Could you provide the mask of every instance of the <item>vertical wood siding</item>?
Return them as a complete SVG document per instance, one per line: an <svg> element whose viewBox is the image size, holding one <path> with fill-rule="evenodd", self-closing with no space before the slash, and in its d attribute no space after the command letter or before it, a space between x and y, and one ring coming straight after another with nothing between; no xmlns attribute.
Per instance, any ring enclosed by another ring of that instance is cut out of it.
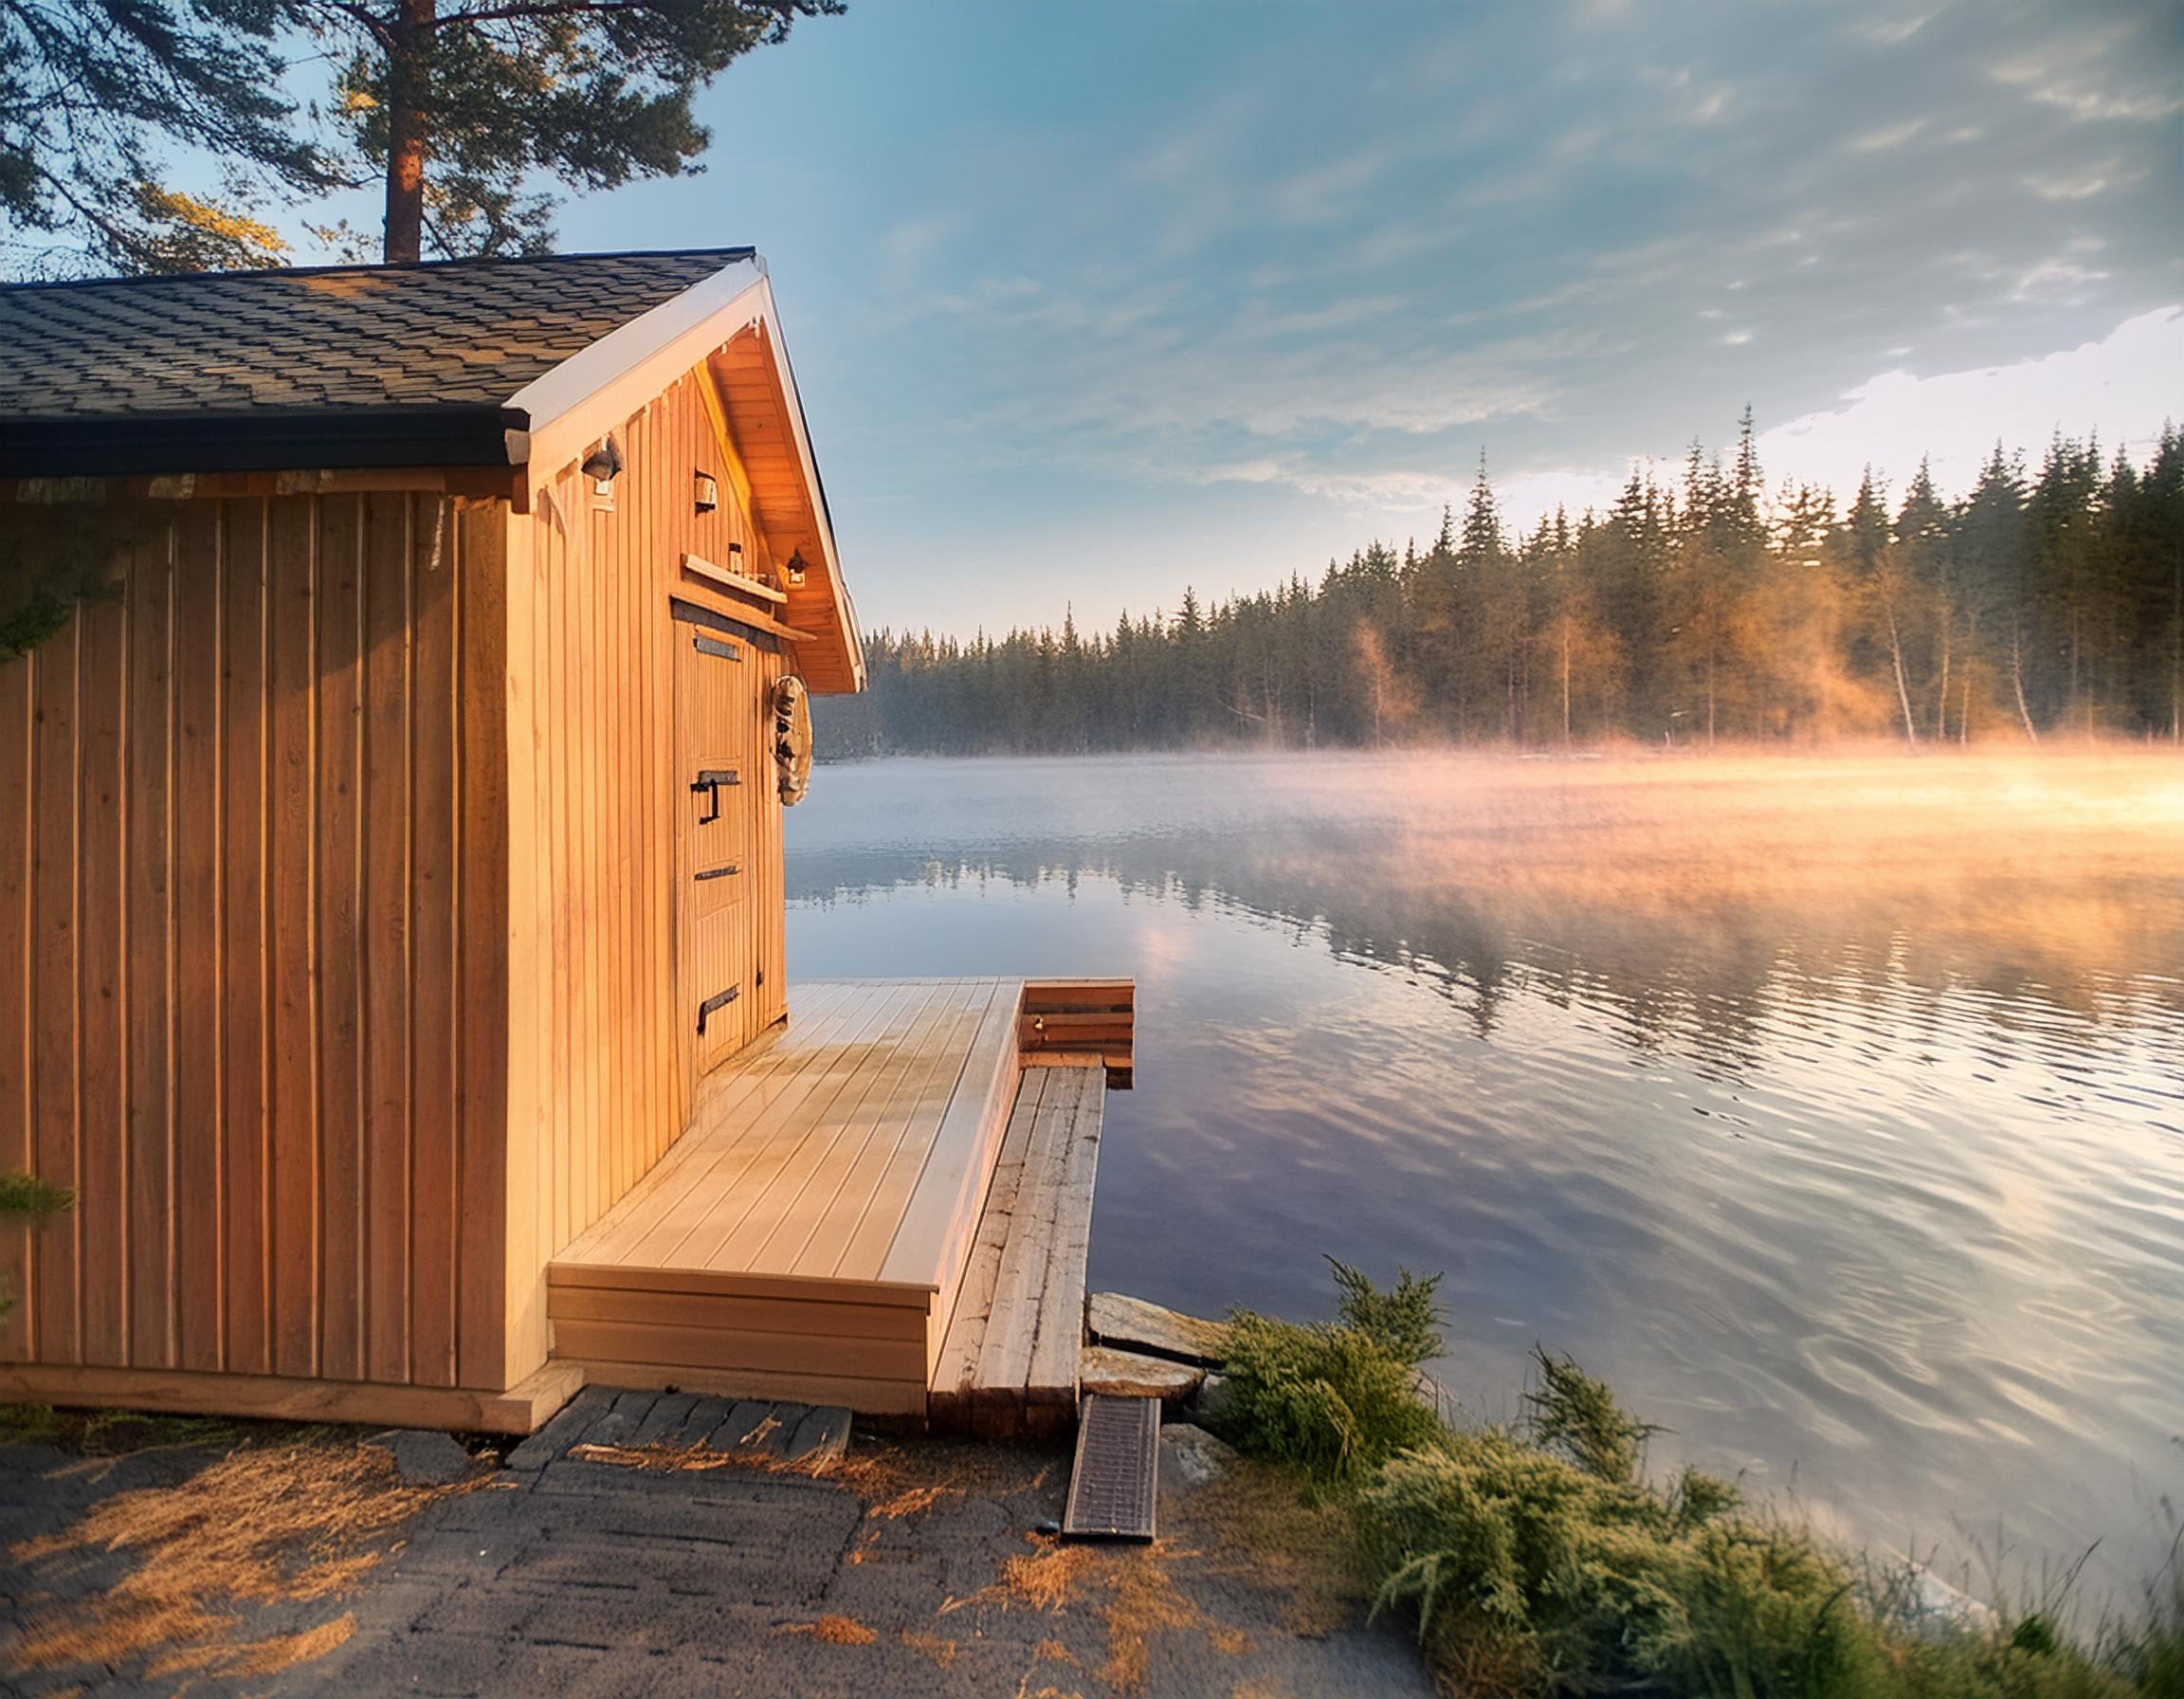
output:
<svg viewBox="0 0 2184 1699"><path fill-rule="evenodd" d="M151 503L113 598L85 602L66 630L0 669L0 1163L26 1168L77 1191L76 1209L45 1230L0 1229L0 1274L22 1300L0 1327L0 1360L497 1388L504 1384L506 866L503 655L505 509L393 493Z"/></svg>
<svg viewBox="0 0 2184 1699"><path fill-rule="evenodd" d="M541 468L540 499L512 546L510 569L511 854L516 958L510 1064L512 1174L535 1208L511 1200L509 1264L510 1373L545 1360L544 1264L639 1181L685 1128L693 1087L694 1009L684 1009L678 971L687 946L676 924L677 844L689 778L678 771L674 646L689 644L694 629L669 617L674 595L735 615L744 605L680 567L684 552L755 574L770 564L737 493L701 391L701 371L679 382L614 430L626 463L605 504L575 467ZM739 1039L755 1037L785 1014L780 808L761 718L774 683L794 658L741 644L750 726L747 782L721 794L723 807L749 812L743 913L751 975L722 1017L740 1022ZM718 480L719 507L697 513L693 478L704 471Z"/></svg>

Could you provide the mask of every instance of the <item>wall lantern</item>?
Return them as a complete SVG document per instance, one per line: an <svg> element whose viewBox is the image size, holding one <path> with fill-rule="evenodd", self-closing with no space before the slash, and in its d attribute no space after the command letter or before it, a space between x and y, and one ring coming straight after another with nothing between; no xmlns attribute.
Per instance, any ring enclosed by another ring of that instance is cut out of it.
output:
<svg viewBox="0 0 2184 1699"><path fill-rule="evenodd" d="M719 505L718 481L713 475L700 470L694 474L695 489L695 508L697 512L703 513L715 511Z"/></svg>
<svg viewBox="0 0 2184 1699"><path fill-rule="evenodd" d="M805 582L808 568L800 551L794 551L785 565L785 572L788 583L792 587L801 587Z"/></svg>
<svg viewBox="0 0 2184 1699"><path fill-rule="evenodd" d="M610 496L610 483L624 467L624 460L616 439L610 433L582 464L581 471L593 481L595 496Z"/></svg>

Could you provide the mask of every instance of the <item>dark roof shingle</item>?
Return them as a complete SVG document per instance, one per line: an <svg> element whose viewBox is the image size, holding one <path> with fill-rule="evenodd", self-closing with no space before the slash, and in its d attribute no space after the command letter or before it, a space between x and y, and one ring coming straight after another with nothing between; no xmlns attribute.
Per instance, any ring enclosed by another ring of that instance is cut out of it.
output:
<svg viewBox="0 0 2184 1699"><path fill-rule="evenodd" d="M82 422L172 419L176 415L342 415L376 410L495 407L581 348L753 252L746 247L666 253L601 254L21 285L0 288L0 425L18 428L35 420Z"/></svg>

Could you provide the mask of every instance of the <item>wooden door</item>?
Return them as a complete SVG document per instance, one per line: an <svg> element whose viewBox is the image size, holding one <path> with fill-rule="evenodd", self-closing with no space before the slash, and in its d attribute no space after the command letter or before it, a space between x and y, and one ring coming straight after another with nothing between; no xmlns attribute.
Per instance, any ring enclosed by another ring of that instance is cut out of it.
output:
<svg viewBox="0 0 2184 1699"><path fill-rule="evenodd" d="M751 815L760 776L754 770L753 659L745 643L687 617L702 612L680 603L675 610L677 761L672 779L680 826L676 876L679 997L693 1059L692 1077L701 1076L748 1040L755 1000L753 996L754 933L750 900Z"/></svg>

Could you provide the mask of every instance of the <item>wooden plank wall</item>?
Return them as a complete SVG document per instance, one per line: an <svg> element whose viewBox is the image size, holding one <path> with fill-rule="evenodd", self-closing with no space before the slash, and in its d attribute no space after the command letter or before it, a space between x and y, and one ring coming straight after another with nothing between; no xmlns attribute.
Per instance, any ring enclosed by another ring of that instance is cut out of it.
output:
<svg viewBox="0 0 2184 1699"><path fill-rule="evenodd" d="M511 1235L508 1257L510 1374L521 1375L547 1356L544 1265L641 1179L685 1127L691 1101L694 1014L679 1005L674 900L678 809L691 800L675 769L673 644L689 642L693 627L670 619L671 595L734 614L747 606L680 566L684 552L756 575L772 566L738 496L701 385L711 380L701 370L686 376L614 429L625 463L606 504L573 465L545 475L511 541L510 658L513 911L518 917L511 1072ZM751 809L749 896L765 982L745 992L753 1032L785 1014L780 802L764 764L749 783L722 793L723 805ZM746 648L754 709L793 654L772 654ZM719 507L696 511L695 473L718 480Z"/></svg>
<svg viewBox="0 0 2184 1699"><path fill-rule="evenodd" d="M0 663L0 1167L24 1167L76 1190L77 1208L38 1233L0 1229L0 1274L23 1299L0 1327L0 1361L79 1366L90 1387L101 1366L497 1389L504 1385L503 1254L506 837L502 667L505 508L429 494L381 493L143 503L115 598L83 603L70 626L28 656Z"/></svg>

